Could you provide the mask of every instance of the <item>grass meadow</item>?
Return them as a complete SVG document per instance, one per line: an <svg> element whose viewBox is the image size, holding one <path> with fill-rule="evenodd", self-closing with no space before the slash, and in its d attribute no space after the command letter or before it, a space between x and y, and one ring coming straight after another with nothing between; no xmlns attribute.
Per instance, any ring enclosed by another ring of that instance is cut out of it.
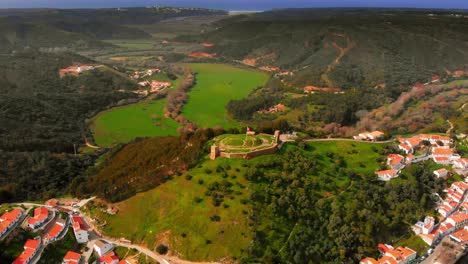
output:
<svg viewBox="0 0 468 264"><path fill-rule="evenodd" d="M100 146L111 146L117 143L123 143L131 141L139 137L149 137L160 136L177 135L177 129L180 125L173 120L164 116L164 108L166 104L165 98L153 101L145 101L138 103L111 109L98 114L94 119L91 128L96 144Z"/></svg>
<svg viewBox="0 0 468 264"><path fill-rule="evenodd" d="M228 65L218 64L190 64L191 69L198 73L196 77L197 83L189 92L189 98L187 103L183 109L183 114L190 120L195 123L200 127L210 127L221 126L225 128L238 127L239 123L229 117L226 108L226 106L230 100L245 98L254 89L265 84L268 78L267 74L251 70L243 69Z"/></svg>

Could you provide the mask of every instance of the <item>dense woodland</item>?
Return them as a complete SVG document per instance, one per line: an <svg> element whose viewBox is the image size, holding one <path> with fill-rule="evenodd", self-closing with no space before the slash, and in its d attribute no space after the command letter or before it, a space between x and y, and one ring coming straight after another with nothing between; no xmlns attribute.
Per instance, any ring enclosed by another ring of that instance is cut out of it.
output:
<svg viewBox="0 0 468 264"><path fill-rule="evenodd" d="M255 184L254 192L250 197L254 205L254 211L250 218L255 229L255 238L249 250L250 257L242 260L247 263L355 263L366 255L378 255L375 246L383 241L390 241L399 239L410 233L408 223L414 223L435 206L430 194L443 189L443 183L435 180L431 172L425 164L414 165L404 171L398 180L387 183L378 182L373 174L365 175L357 173L351 168L347 167L341 156L326 156L316 155L313 151L296 148L289 150L274 160L266 162L250 169L246 177ZM347 175L351 181L344 191L337 187L333 179L337 175ZM335 166L324 167L322 162L329 159Z"/></svg>
<svg viewBox="0 0 468 264"><path fill-rule="evenodd" d="M99 166L91 168L87 173L75 179L72 185L72 191L75 195L80 196L86 195L92 193L113 202L120 201L130 197L134 195L138 192L148 190L170 179L175 175L179 175L188 168L195 165L200 158L200 154L205 152L204 144L210 139L225 132L223 129L200 129L193 133L191 132L184 133L179 137L158 137L149 139L139 140L120 149L114 149L106 161Z"/></svg>
<svg viewBox="0 0 468 264"><path fill-rule="evenodd" d="M1 157L0 174L0 201L10 198L15 200L32 199L43 199L66 192L71 179L81 174L86 167L92 164L89 157L77 158L73 157L74 150L84 143L87 127L85 120L106 107L137 97L130 91L136 88L135 84L108 68L97 69L83 74L77 77L69 76L60 79L58 73L60 68L69 66L76 62L87 63L91 61L79 56L64 53L56 54L42 53L31 50L29 51L0 57L0 125L0 153Z"/></svg>

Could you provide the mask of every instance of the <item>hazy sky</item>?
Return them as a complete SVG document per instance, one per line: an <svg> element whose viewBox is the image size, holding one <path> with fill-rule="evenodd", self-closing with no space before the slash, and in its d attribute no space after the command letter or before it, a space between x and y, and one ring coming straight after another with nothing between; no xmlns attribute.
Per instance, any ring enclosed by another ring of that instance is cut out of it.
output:
<svg viewBox="0 0 468 264"><path fill-rule="evenodd" d="M72 8L89 8L112 7L125 7L155 5L162 5L215 8L229 10L264 10L273 8L296 7L400 7L423 8L453 8L468 9L468 0L327 0L231 0L136 0L42 0L0 0L0 8L16 8L39 7Z"/></svg>

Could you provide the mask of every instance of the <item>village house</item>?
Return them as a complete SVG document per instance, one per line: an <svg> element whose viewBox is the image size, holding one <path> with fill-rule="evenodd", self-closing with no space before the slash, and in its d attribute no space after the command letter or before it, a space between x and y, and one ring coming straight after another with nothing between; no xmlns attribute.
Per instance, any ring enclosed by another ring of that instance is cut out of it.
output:
<svg viewBox="0 0 468 264"><path fill-rule="evenodd" d="M150 92L155 92L161 89L171 87L172 85L172 83L170 82L161 82L154 80L152 80L150 84L151 88Z"/></svg>
<svg viewBox="0 0 468 264"><path fill-rule="evenodd" d="M433 161L438 164L443 165L449 165L450 163L450 159L447 157L433 157Z"/></svg>
<svg viewBox="0 0 468 264"><path fill-rule="evenodd" d="M99 258L99 263L102 264L117 264L119 263L119 259L112 250L111 252L107 253L106 255Z"/></svg>
<svg viewBox="0 0 468 264"><path fill-rule="evenodd" d="M398 171L394 169L389 169L391 170L387 170L377 171L376 173L378 177L379 180L384 181L388 181L397 177L398 177L399 171Z"/></svg>
<svg viewBox="0 0 468 264"><path fill-rule="evenodd" d="M49 214L49 210L47 208L43 207L39 207L34 209L34 216L29 218L28 221L28 225L31 229L35 229L39 227L46 222L47 219Z"/></svg>
<svg viewBox="0 0 468 264"><path fill-rule="evenodd" d="M445 157L450 159L454 154L454 151L452 149L444 148L437 147L432 149L432 155L434 158L437 157Z"/></svg>
<svg viewBox="0 0 468 264"><path fill-rule="evenodd" d="M94 250L98 255L100 257L104 256L111 251L114 247L114 245L107 243L101 240L97 240L94 245L93 248Z"/></svg>
<svg viewBox="0 0 468 264"><path fill-rule="evenodd" d="M268 66L263 66L258 68L261 70L267 71L269 72L273 72L280 71L280 68L276 67Z"/></svg>
<svg viewBox="0 0 468 264"><path fill-rule="evenodd" d="M444 191L448 194L444 201L439 204L437 208L437 210L441 215L444 218L449 216L456 208L462 200L468 189L468 184L464 182L460 181L461 182L455 182L451 185L452 186Z"/></svg>
<svg viewBox="0 0 468 264"><path fill-rule="evenodd" d="M464 228L460 230L455 232L449 236L451 240L455 242L460 244L460 245L464 246L468 244L468 226L465 226Z"/></svg>
<svg viewBox="0 0 468 264"><path fill-rule="evenodd" d="M89 241L88 234L89 236L88 231L84 222L82 218L78 216L73 216L72 219L72 225L74 234L77 242L80 243L85 243Z"/></svg>
<svg viewBox="0 0 468 264"><path fill-rule="evenodd" d="M416 251L412 250L411 248L405 247L401 247L393 248L392 246L388 245L379 244L379 249L383 255L380 259L377 260L373 258L368 257L363 259L358 263L363 264L407 264L411 262L415 259L417 255Z"/></svg>
<svg viewBox="0 0 468 264"><path fill-rule="evenodd" d="M387 165L389 165L392 169L397 170L398 170L402 169L405 165L405 159L403 156L396 154L391 154L387 156Z"/></svg>
<svg viewBox="0 0 468 264"><path fill-rule="evenodd" d="M383 137L384 135L384 133L380 131L374 131L372 132L364 132L357 135L359 136L356 136L352 137L356 140L364 140L375 141Z"/></svg>
<svg viewBox="0 0 468 264"><path fill-rule="evenodd" d="M0 237L2 236L13 228L15 224L19 223L18 222L21 218L23 214L22 210L18 208L6 212L1 216L0 217Z"/></svg>
<svg viewBox="0 0 468 264"><path fill-rule="evenodd" d="M426 216L423 222L419 221L414 225L413 230L417 235L421 234L425 234L425 235L429 234L434 230L435 224L435 220L434 218L430 216Z"/></svg>
<svg viewBox="0 0 468 264"><path fill-rule="evenodd" d="M58 200L56 199L50 199L46 201L45 204L47 206L52 207L56 207L60 205Z"/></svg>
<svg viewBox="0 0 468 264"><path fill-rule="evenodd" d="M40 246L40 241L38 240L28 239L24 245L24 249L22 253L14 260L13 264L27 264L31 263L31 261L35 256Z"/></svg>
<svg viewBox="0 0 468 264"><path fill-rule="evenodd" d="M406 159L406 163L411 164L415 159L416 157L412 154L408 154L410 155L407 155Z"/></svg>
<svg viewBox="0 0 468 264"><path fill-rule="evenodd" d="M460 158L453 161L453 167L455 168L464 169L468 169L468 158Z"/></svg>
<svg viewBox="0 0 468 264"><path fill-rule="evenodd" d="M332 92L336 94L339 93L344 93L341 89L337 88L325 87L319 87L310 85L305 87L304 86L303 92L309 94L313 94L316 92Z"/></svg>
<svg viewBox="0 0 468 264"><path fill-rule="evenodd" d="M433 172L436 177L439 178L444 178L448 176L449 172L448 170L443 168L444 169L440 169L436 170Z"/></svg>
<svg viewBox="0 0 468 264"><path fill-rule="evenodd" d="M82 259L82 258L81 254L72 251L68 251L65 256L63 260L62 264L80 264Z"/></svg>
<svg viewBox="0 0 468 264"><path fill-rule="evenodd" d="M436 135L432 135L422 134L418 136L423 140L429 141L432 145L438 145L438 143L441 143L448 146L452 142L451 138L444 136Z"/></svg>
<svg viewBox="0 0 468 264"><path fill-rule="evenodd" d="M44 239L44 243L47 244L55 241L62 235L64 230L66 229L66 225L65 221L66 220L60 219L56 221L53 227L49 231L46 235Z"/></svg>
<svg viewBox="0 0 468 264"><path fill-rule="evenodd" d="M282 112L286 111L286 106L285 106L282 104L278 104L276 105L271 107L267 110L264 109L262 110L257 111L257 112L262 114L273 113Z"/></svg>

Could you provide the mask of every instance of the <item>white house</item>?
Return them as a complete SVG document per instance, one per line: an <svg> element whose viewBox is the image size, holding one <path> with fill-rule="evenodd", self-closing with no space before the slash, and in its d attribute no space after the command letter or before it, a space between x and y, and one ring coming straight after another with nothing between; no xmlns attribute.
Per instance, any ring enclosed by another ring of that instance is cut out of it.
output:
<svg viewBox="0 0 468 264"><path fill-rule="evenodd" d="M47 218L48 220L49 210L45 207L39 207L34 209L34 216L29 218L28 221L28 225L31 229L35 229L37 228L46 222Z"/></svg>
<svg viewBox="0 0 468 264"><path fill-rule="evenodd" d="M93 248L96 253L101 257L104 256L111 251L114 247L114 245L112 244L107 243L101 240L97 240L94 245Z"/></svg>
<svg viewBox="0 0 468 264"><path fill-rule="evenodd" d="M376 173L378 177L378 179L384 181L388 181L394 178L398 177L399 171L392 169L388 170L378 171Z"/></svg>
<svg viewBox="0 0 468 264"><path fill-rule="evenodd" d="M84 223L82 218L78 216L74 216L73 218L72 216L72 225L75 237L77 242L80 243L85 243L89 241L89 234L87 229Z"/></svg>
<svg viewBox="0 0 468 264"><path fill-rule="evenodd" d="M62 264L78 264L80 263L82 258L81 254L72 251L68 251L65 256L63 260Z"/></svg>
<svg viewBox="0 0 468 264"><path fill-rule="evenodd" d="M453 162L453 167L455 168L464 169L468 169L468 158L460 158L454 161Z"/></svg>
<svg viewBox="0 0 468 264"><path fill-rule="evenodd" d="M447 169L440 169L436 170L433 172L436 177L439 178L443 178L447 177L447 176L449 172Z"/></svg>

